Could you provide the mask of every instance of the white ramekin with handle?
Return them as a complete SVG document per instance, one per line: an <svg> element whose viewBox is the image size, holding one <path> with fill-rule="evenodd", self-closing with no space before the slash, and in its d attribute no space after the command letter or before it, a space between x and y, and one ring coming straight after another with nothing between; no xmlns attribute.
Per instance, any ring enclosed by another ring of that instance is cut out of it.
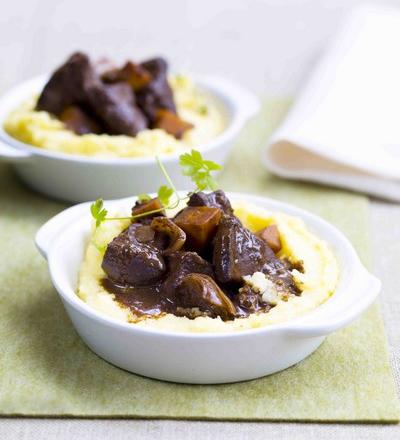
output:
<svg viewBox="0 0 400 440"><path fill-rule="evenodd" d="M380 290L381 282L365 269L351 245L342 233L321 218L293 206L270 199L243 194L227 193L231 201L241 200L271 211L279 211L303 219L309 230L327 242L335 254L340 267L340 277L335 294L323 304L305 315L281 324L271 325L257 329L226 333L181 333L148 329L114 319L97 312L80 299L76 293L78 274L89 235L91 221L88 203L77 205L58 214L41 227L36 236L36 245L48 262L51 279L78 333L90 349L109 362L126 370L149 377L175 382L205 384L234 382L252 379L277 372L297 363L312 353L323 341L327 335L345 326L357 318L372 304ZM136 198L105 202L106 207L131 206Z"/></svg>
<svg viewBox="0 0 400 440"><path fill-rule="evenodd" d="M26 144L17 140L6 133L3 127L6 118L10 112L43 88L47 78L42 76L30 80L12 89L0 99L0 159L13 163L18 175L30 186L38 191L55 198L75 202L79 202L96 199L100 197L111 199L125 197L133 193L154 192L164 182L158 168L154 157L140 158L97 158L54 152ZM257 97L237 84L225 79L216 77L199 77L194 79L198 87L213 95L220 104L226 117L226 127L222 133L209 142L195 147L210 160L223 164L235 139L247 121L258 112L260 105ZM179 153L159 156L168 172L178 187L187 187L190 182L182 175L179 164Z"/></svg>

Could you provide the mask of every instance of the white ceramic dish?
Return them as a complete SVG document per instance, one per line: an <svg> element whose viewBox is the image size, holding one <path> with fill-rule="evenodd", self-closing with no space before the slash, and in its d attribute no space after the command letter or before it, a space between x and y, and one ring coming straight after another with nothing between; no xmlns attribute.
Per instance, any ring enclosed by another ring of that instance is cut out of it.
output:
<svg viewBox="0 0 400 440"><path fill-rule="evenodd" d="M297 363L312 353L323 341L326 336L352 322L374 301L380 289L381 282L364 268L350 243L337 229L318 217L293 206L270 199L235 193L227 195L232 200L244 200L266 209L283 212L303 219L311 231L330 244L339 262L340 277L336 292L328 301L308 314L282 324L268 326L258 329L232 333L204 333L200 334L165 332L142 328L107 317L92 309L76 295L77 277L90 229L89 203L80 204L66 210L54 217L41 227L36 236L36 246L48 261L51 278L78 333L89 347L102 358L126 370L149 377L170 381L188 383L223 383L247 380L274 373ZM105 202L110 207L133 205L135 198Z"/></svg>
<svg viewBox="0 0 400 440"><path fill-rule="evenodd" d="M156 190L164 182L153 157L147 158L122 158L104 159L57 153L25 144L8 135L3 129L4 121L8 114L24 101L42 89L46 81L46 75L29 80L12 89L0 99L0 159L12 162L18 174L28 185L41 192L55 198L76 202L91 200L101 197L112 199ZM234 140L248 119L255 115L259 108L259 101L256 96L236 84L222 78L210 77L195 78L196 85L215 96L226 116L227 122L226 129L218 136L207 144L195 146L210 159L223 165ZM178 187L188 187L189 181L181 173L179 165L179 154L160 155L168 172Z"/></svg>

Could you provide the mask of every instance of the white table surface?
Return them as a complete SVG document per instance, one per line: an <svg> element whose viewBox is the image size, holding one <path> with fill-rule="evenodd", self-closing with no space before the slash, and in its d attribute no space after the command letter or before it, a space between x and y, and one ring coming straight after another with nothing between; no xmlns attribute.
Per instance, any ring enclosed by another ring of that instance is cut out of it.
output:
<svg viewBox="0 0 400 440"><path fill-rule="evenodd" d="M139 59L155 54L165 54L179 70L221 74L236 80L257 92L272 96L293 95L334 32L337 24L350 7L363 2L356 0L189 0L147 1L129 0L116 0L109 2L74 0L55 1L49 0L15 0L3 3L0 18L0 85L2 90L26 78L49 70L61 62L72 50L81 49L95 55L111 55L118 60L128 57ZM185 421L20 419L0 419L0 439L125 439L129 438L194 439L312 439L400 439L400 426L276 423L193 422ZM400 256L400 205L372 199L371 204L371 233L374 257L374 272L382 279L384 287L381 302L393 368L400 395L400 290L398 284ZM400 5L398 1L380 1L379 3Z"/></svg>

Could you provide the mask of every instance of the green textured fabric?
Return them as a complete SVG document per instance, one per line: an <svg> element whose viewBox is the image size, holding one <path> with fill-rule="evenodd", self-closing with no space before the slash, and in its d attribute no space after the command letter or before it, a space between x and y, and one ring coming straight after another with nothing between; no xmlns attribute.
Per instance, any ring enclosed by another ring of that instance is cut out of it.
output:
<svg viewBox="0 0 400 440"><path fill-rule="evenodd" d="M0 353L0 413L4 415L102 417L135 417L204 419L259 420L355 421L394 422L399 419L399 407L387 353L384 331L378 307L374 305L354 324L328 337L325 343L310 357L286 371L261 379L237 384L208 386L172 384L140 377L121 370L107 363L88 350L75 332L50 281L45 262L34 248L33 236L40 225L64 207L60 204L43 198L24 187L6 165L0 166ZM287 109L287 102L268 102L259 117L250 123L240 140L220 179L224 189L263 194L294 203L317 213L338 226L350 239L365 263L369 265L368 238L368 203L364 197L343 191L312 185L284 181L268 175L260 164L260 155L268 134Z"/></svg>

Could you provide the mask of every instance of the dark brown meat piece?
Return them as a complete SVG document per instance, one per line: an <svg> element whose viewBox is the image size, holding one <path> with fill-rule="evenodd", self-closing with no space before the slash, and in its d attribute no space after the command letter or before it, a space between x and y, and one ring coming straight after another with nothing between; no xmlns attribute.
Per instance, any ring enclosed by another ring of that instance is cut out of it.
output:
<svg viewBox="0 0 400 440"><path fill-rule="evenodd" d="M168 237L168 245L162 254L167 255L180 250L185 243L186 239L186 235L184 231L176 224L171 219L164 216L158 216L154 217L151 223L151 228L155 231L163 234Z"/></svg>
<svg viewBox="0 0 400 440"><path fill-rule="evenodd" d="M108 277L115 282L122 284L143 285L153 283L160 279L167 269L162 254L162 249L159 243L148 229L150 227L135 223L115 238L108 245L103 259L102 266Z"/></svg>
<svg viewBox="0 0 400 440"><path fill-rule="evenodd" d="M121 68L114 68L103 73L102 76L102 80L108 83L113 83L117 82L124 81L128 82L135 91L140 89L148 85L151 81L152 77L149 71L142 66L129 61Z"/></svg>
<svg viewBox="0 0 400 440"><path fill-rule="evenodd" d="M250 286L246 285L239 289L237 297L237 301L239 306L247 312L254 313L260 309L260 302L261 296L256 292L252 290Z"/></svg>
<svg viewBox="0 0 400 440"><path fill-rule="evenodd" d="M281 243L279 230L275 224L274 224L264 228L259 231L257 231L256 235L260 238L273 250L275 254L279 252L282 248L282 244Z"/></svg>
<svg viewBox="0 0 400 440"><path fill-rule="evenodd" d="M162 289L167 295L171 296L175 294L178 286L186 275L193 273L198 273L207 275L213 278L213 270L211 264L194 252L177 251L171 254L166 258L168 269L168 275L163 284Z"/></svg>
<svg viewBox="0 0 400 440"><path fill-rule="evenodd" d="M73 54L64 64L55 71L45 86L39 98L37 105L37 110L43 110L58 116L62 113L65 108L73 104L78 104L84 102L86 98L85 91L86 86L93 82L97 82L97 77L88 57L84 54L79 52Z"/></svg>
<svg viewBox="0 0 400 440"><path fill-rule="evenodd" d="M283 259L279 259L275 257L268 260L265 264L261 271L266 274L274 282L276 289L286 296L289 296L289 294L300 295L301 291L294 281L291 271L294 267L288 260Z"/></svg>
<svg viewBox="0 0 400 440"><path fill-rule="evenodd" d="M214 243L213 262L216 278L218 282L223 283L241 282L243 276L252 274L262 269L268 261L275 259L273 251L259 238L249 230L242 225L239 219L233 216L224 216L220 222L215 236Z"/></svg>
<svg viewBox="0 0 400 440"><path fill-rule="evenodd" d="M156 216L165 216L165 211L163 210L163 206L158 198L158 197L149 200L143 201L137 200L135 204L132 209L131 213L133 217L140 216L133 220L144 223L151 223L152 218ZM145 213L149 213L148 215L144 216ZM151 213L156 210L158 212Z"/></svg>
<svg viewBox="0 0 400 440"><path fill-rule="evenodd" d="M79 135L82 135L90 133L94 133L98 134L102 132L101 125L92 117L76 105L71 105L63 110L59 116L59 119L65 124L66 128L70 130Z"/></svg>
<svg viewBox="0 0 400 440"><path fill-rule="evenodd" d="M140 66L149 72L151 76L151 82L137 91L137 101L139 106L153 125L156 120L156 115L158 110L165 109L171 111L172 113L176 113L176 109L171 88L168 83L167 76L168 64L163 58L155 58L142 63Z"/></svg>
<svg viewBox="0 0 400 440"><path fill-rule="evenodd" d="M216 191L208 193L201 192L197 192L192 194L188 202L188 206L203 206L216 207L221 209L225 214L229 215L233 215L233 210L229 200L225 194L223 190L216 190Z"/></svg>
<svg viewBox="0 0 400 440"><path fill-rule="evenodd" d="M97 81L86 88L87 100L92 110L103 123L106 128L108 133L117 135L122 134L130 136L135 136L138 132L147 128L147 121L140 109L135 105L135 97L132 89L128 83L122 82L107 85Z"/></svg>
<svg viewBox="0 0 400 440"><path fill-rule="evenodd" d="M181 139L186 131L193 128L193 124L186 122L174 113L168 110L161 109L156 111L156 118L152 128L162 129L176 138Z"/></svg>
<svg viewBox="0 0 400 440"><path fill-rule="evenodd" d="M103 84L95 68L85 54L76 53L68 59L66 63L56 70L42 91L37 104L37 109L46 111L58 116L69 106L75 105L85 109L89 116L96 115L109 134L122 134L134 136L141 130L147 127L147 121L144 115L136 105L133 91L129 84L123 82L111 85Z"/></svg>
<svg viewBox="0 0 400 440"><path fill-rule="evenodd" d="M272 307L270 304L263 302L260 294L257 292L255 292L250 286L246 285L241 288L240 289L235 299L235 303L238 307L241 312L246 316L252 313L261 312L265 312L269 311Z"/></svg>
<svg viewBox="0 0 400 440"><path fill-rule="evenodd" d="M183 278L177 289L177 311L179 315L191 317L193 308L197 309L203 314L214 318L219 316L224 320L232 319L236 313L236 309L231 301L219 287L212 278L207 275L195 273L191 273Z"/></svg>
<svg viewBox="0 0 400 440"><path fill-rule="evenodd" d="M186 249L201 252L210 244L216 232L222 213L220 209L215 207L199 206L193 207L191 206L184 209L174 218L174 222L183 230L185 231L187 241L185 247Z"/></svg>

